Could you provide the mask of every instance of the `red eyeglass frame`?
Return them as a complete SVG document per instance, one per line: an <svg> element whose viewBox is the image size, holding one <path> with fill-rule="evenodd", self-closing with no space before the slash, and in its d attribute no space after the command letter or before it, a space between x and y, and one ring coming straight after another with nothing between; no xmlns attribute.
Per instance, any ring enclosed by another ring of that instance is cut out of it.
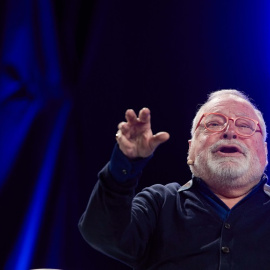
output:
<svg viewBox="0 0 270 270"><path fill-rule="evenodd" d="M259 122L258 121L251 118L245 117L230 118L223 114L219 113L204 113L201 117L194 131L195 134L195 132L199 126L201 122L204 117L210 114L219 115L223 116L227 121L226 125L221 130L217 131L213 131L207 128L204 122L204 127L211 132L220 132L224 131L227 127L229 123L229 120L232 120L234 123L235 126L235 121L236 121L240 118L247 119L253 121L259 128L259 130L255 129L252 134L248 135L239 134L237 131L235 131L239 136L244 137L250 137L256 133L254 132L259 132L263 135L261 127Z"/></svg>

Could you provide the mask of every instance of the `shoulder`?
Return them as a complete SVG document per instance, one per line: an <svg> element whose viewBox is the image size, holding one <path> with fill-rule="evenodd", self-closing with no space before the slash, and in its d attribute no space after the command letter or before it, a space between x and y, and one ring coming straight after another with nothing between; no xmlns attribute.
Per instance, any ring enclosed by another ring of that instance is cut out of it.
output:
<svg viewBox="0 0 270 270"><path fill-rule="evenodd" d="M265 184L264 187L264 191L270 198L270 186L267 184Z"/></svg>
<svg viewBox="0 0 270 270"><path fill-rule="evenodd" d="M262 186L263 183L263 189L264 193L270 197L270 186L268 184L268 175L267 177L266 173L264 173L261 178L261 180L258 185L258 186Z"/></svg>
<svg viewBox="0 0 270 270"><path fill-rule="evenodd" d="M164 201L165 199L169 197L174 197L179 195L178 191L181 186L179 183L174 182L164 185L160 184L156 184L145 188L140 192L138 193L136 197L142 197L150 199L152 199L160 201Z"/></svg>
<svg viewBox="0 0 270 270"><path fill-rule="evenodd" d="M177 193L178 189L182 186L178 183L174 182L164 185L160 184L156 184L149 187L143 189L143 191L147 190L154 193L170 193L172 194Z"/></svg>
<svg viewBox="0 0 270 270"><path fill-rule="evenodd" d="M160 209L165 207L165 205L170 208L171 206L175 205L175 202L178 201L181 195L178 190L181 188L181 184L174 182L164 185L160 184L156 184L145 188L134 197L133 204L143 206L146 210L146 208L150 208L154 209L157 213L161 210Z"/></svg>

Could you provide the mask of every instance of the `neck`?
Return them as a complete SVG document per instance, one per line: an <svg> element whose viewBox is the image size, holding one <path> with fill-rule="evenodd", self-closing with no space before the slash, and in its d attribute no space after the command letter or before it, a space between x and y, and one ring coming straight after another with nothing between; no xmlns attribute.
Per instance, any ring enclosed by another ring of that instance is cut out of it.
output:
<svg viewBox="0 0 270 270"><path fill-rule="evenodd" d="M219 193L214 192L217 197L221 200L231 209L233 207L239 202L246 196L248 195L251 190L248 190L250 191L244 193L240 195L232 194L229 195L229 194L224 195Z"/></svg>
<svg viewBox="0 0 270 270"><path fill-rule="evenodd" d="M215 195L225 203L230 209L234 206L245 197L249 194L255 185L258 184L259 180L257 183L257 180L254 184L254 182L251 182L243 186L237 187L229 187L213 186L209 185L209 187Z"/></svg>
<svg viewBox="0 0 270 270"><path fill-rule="evenodd" d="M255 179L255 177L251 179L244 178L234 179L223 179L222 181L218 181L215 179L209 178L203 181L205 181L205 182L213 193L219 198L230 208L234 206L246 196L248 195L255 185L256 185L260 182L260 178L256 177Z"/></svg>

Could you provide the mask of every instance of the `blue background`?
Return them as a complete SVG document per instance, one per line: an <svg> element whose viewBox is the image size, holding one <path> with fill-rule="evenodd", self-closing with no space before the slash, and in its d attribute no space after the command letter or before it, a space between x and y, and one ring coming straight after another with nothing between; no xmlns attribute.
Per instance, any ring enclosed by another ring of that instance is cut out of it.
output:
<svg viewBox="0 0 270 270"><path fill-rule="evenodd" d="M188 181L191 175L186 160L191 123L199 104L204 102L209 92L224 88L233 88L246 92L263 112L266 122L269 123L270 49L270 1L225 1L139 0L135 1L113 0L71 0L67 1L33 0L2 0L0 6L0 55L0 204L1 214L0 269L13 270L47 267L67 270L92 269L128 269L127 267L93 250L81 237L77 228L78 221L86 205L98 172L109 159L115 140L114 136L119 122L124 120L124 111L129 108L137 110L146 106L152 110L152 125L154 132L165 130L171 134L170 140L159 148L146 169L137 190L152 184L177 181L182 184Z"/></svg>

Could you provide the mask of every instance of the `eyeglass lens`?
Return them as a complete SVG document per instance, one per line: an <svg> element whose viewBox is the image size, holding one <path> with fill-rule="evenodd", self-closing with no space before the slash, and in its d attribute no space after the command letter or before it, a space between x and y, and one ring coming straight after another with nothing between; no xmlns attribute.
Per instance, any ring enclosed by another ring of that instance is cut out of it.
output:
<svg viewBox="0 0 270 270"><path fill-rule="evenodd" d="M223 130L227 125L227 118L224 116L220 114L209 114L205 116L205 118L204 123L206 128L211 131L215 132ZM250 135L255 131L256 127L256 123L253 121L249 119L245 118L239 118L235 121L234 122L237 133L244 135Z"/></svg>

